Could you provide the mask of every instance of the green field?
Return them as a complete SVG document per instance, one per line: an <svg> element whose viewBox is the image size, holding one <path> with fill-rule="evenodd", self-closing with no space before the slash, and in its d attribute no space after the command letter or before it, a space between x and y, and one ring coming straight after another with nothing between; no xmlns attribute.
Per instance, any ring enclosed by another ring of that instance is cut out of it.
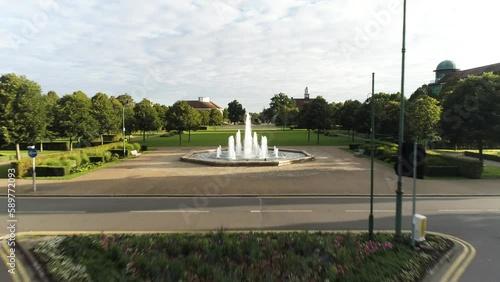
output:
<svg viewBox="0 0 500 282"><path fill-rule="evenodd" d="M500 179L500 167L486 166L484 166L484 170L482 175L482 179Z"/></svg>
<svg viewBox="0 0 500 282"><path fill-rule="evenodd" d="M260 136L266 136L268 140L268 146L307 146L316 145L317 135L311 132L311 139L308 143L308 134L306 130L253 130ZM191 132L191 141L188 143L188 134L186 131L182 136L182 147L201 146L216 146L220 145L226 148L228 141L228 137L236 134L236 130L218 130L216 131L195 131ZM140 144L145 144L149 147L174 147L179 146L179 135L168 137L152 137L146 140L146 142ZM344 136L331 137L320 134L320 140L319 145L326 146L348 146L352 141L348 137ZM244 138L244 134L242 133L242 141ZM356 142L360 142L358 139Z"/></svg>

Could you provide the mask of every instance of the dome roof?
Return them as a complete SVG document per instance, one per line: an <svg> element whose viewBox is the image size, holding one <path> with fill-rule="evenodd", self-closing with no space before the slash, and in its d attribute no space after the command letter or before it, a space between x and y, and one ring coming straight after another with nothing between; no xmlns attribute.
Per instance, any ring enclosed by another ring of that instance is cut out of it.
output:
<svg viewBox="0 0 500 282"><path fill-rule="evenodd" d="M449 60L445 60L438 64L436 71L445 70L455 70L457 69L455 64L454 62Z"/></svg>

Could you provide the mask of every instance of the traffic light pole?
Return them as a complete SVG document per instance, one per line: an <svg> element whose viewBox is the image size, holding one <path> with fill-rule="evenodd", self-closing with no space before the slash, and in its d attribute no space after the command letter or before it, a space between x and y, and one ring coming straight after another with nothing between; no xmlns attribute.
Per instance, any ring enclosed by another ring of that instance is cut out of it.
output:
<svg viewBox="0 0 500 282"><path fill-rule="evenodd" d="M404 0L403 9L403 29L402 52L402 65L401 88L400 113L399 128L399 138L398 171L398 178L396 194L396 214L395 231L395 235L396 239L401 239L402 235L401 231L402 221L402 196L403 194L402 183L403 153L402 149L404 140L404 92L405 58L405 54L406 50L405 48L406 26L406 0Z"/></svg>

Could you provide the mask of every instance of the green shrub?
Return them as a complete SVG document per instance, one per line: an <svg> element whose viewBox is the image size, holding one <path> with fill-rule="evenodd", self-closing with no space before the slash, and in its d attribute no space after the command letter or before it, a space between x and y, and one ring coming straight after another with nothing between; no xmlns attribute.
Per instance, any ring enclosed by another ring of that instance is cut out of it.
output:
<svg viewBox="0 0 500 282"><path fill-rule="evenodd" d="M135 146L132 144L128 143L127 145L126 143L126 149L127 151L131 151L135 150Z"/></svg>
<svg viewBox="0 0 500 282"><path fill-rule="evenodd" d="M94 164L92 163L104 163L105 159L104 156L91 156L89 157L90 163Z"/></svg>
<svg viewBox="0 0 500 282"><path fill-rule="evenodd" d="M141 147L140 151L145 152L143 151L147 151L148 147L147 145L141 145Z"/></svg>
<svg viewBox="0 0 500 282"><path fill-rule="evenodd" d="M136 142L136 143L131 144L133 145L135 150L140 151L141 147L141 144Z"/></svg>
<svg viewBox="0 0 500 282"><path fill-rule="evenodd" d="M61 161L60 159L51 158L49 159L43 160L42 165L51 166L64 166Z"/></svg>
<svg viewBox="0 0 500 282"><path fill-rule="evenodd" d="M379 157L383 157L385 153L386 149L386 147L382 146L378 147L375 150L375 156L377 157L381 156Z"/></svg>
<svg viewBox="0 0 500 282"><path fill-rule="evenodd" d="M88 154L86 153L81 152L81 161L80 165L86 164L90 162Z"/></svg>
<svg viewBox="0 0 500 282"><path fill-rule="evenodd" d="M459 176L460 174L459 168L456 166L425 166L424 171L424 175L427 176Z"/></svg>
<svg viewBox="0 0 500 282"><path fill-rule="evenodd" d="M479 160L472 160L442 155L428 155L426 158L426 165L431 166L454 166L458 167L460 175L461 176L473 179L480 179L484 169L482 165Z"/></svg>
<svg viewBox="0 0 500 282"><path fill-rule="evenodd" d="M68 175L70 170L68 166L56 166L42 165L37 167L36 166L36 170L37 176L63 176Z"/></svg>
<svg viewBox="0 0 500 282"><path fill-rule="evenodd" d="M62 159L61 162L62 165L68 167L73 168L71 167L76 167L77 165L76 166L76 161L71 159Z"/></svg>
<svg viewBox="0 0 500 282"><path fill-rule="evenodd" d="M81 154L71 154L69 157L69 159L74 160L76 162L76 166L79 166L80 165L82 161Z"/></svg>
<svg viewBox="0 0 500 282"><path fill-rule="evenodd" d="M111 159L112 154L108 151L107 151L103 153L104 160L105 162L109 162Z"/></svg>
<svg viewBox="0 0 500 282"><path fill-rule="evenodd" d="M352 150L356 150L361 148L359 147L363 145L359 144L349 144L349 149Z"/></svg>

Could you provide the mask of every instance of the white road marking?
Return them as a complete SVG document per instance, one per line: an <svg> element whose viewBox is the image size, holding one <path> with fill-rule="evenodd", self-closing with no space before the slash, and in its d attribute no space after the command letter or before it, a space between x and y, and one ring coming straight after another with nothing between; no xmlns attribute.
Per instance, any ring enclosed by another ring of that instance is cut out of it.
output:
<svg viewBox="0 0 500 282"><path fill-rule="evenodd" d="M15 213L22 214L63 214L80 213L87 213L87 211L18 211Z"/></svg>
<svg viewBox="0 0 500 282"><path fill-rule="evenodd" d="M249 212L254 213L310 213L313 211L311 210L252 210Z"/></svg>
<svg viewBox="0 0 500 282"><path fill-rule="evenodd" d="M352 213L359 213L370 212L370 210L345 210L345 212ZM373 210L373 212L395 212L395 210ZM404 213L404 210L403 211Z"/></svg>
<svg viewBox="0 0 500 282"><path fill-rule="evenodd" d="M199 210L138 210L134 211L129 211L132 213L208 213L211 211Z"/></svg>
<svg viewBox="0 0 500 282"><path fill-rule="evenodd" d="M444 209L442 210L438 210L438 212L457 212L455 213L462 212L496 212L500 211L500 210L496 209L485 209L487 210L481 209Z"/></svg>

